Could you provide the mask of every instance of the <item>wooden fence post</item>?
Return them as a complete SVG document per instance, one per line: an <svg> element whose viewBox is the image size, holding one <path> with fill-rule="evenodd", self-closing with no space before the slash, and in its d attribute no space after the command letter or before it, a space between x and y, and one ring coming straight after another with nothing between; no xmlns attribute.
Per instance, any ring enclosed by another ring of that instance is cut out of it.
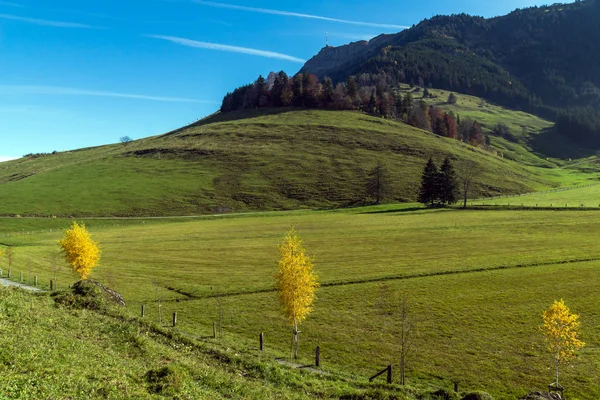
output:
<svg viewBox="0 0 600 400"><path fill-rule="evenodd" d="M177 312L174 312L173 315L173 327L176 327L177 323Z"/></svg>
<svg viewBox="0 0 600 400"><path fill-rule="evenodd" d="M392 364L388 365L387 374L387 382L388 384L392 384Z"/></svg>
<svg viewBox="0 0 600 400"><path fill-rule="evenodd" d="M260 351L263 351L264 349L264 334L262 331L259 336L259 347Z"/></svg>
<svg viewBox="0 0 600 400"><path fill-rule="evenodd" d="M459 388L458 387L458 382L454 382L454 389L455 393L458 393L459 389L458 391Z"/></svg>
<svg viewBox="0 0 600 400"><path fill-rule="evenodd" d="M12 272L10 268L8 270L8 277L10 280L12 273Z"/></svg>
<svg viewBox="0 0 600 400"><path fill-rule="evenodd" d="M50 290L54 290L54 282L51 278L50 281Z"/></svg>
<svg viewBox="0 0 600 400"><path fill-rule="evenodd" d="M316 367L320 367L320 346L317 346L316 348L315 363Z"/></svg>
<svg viewBox="0 0 600 400"><path fill-rule="evenodd" d="M38 277L36 276L34 276L34 286L37 286L38 282Z"/></svg>
<svg viewBox="0 0 600 400"><path fill-rule="evenodd" d="M142 318L145 317L145 305L143 304L141 308L141 316Z"/></svg>

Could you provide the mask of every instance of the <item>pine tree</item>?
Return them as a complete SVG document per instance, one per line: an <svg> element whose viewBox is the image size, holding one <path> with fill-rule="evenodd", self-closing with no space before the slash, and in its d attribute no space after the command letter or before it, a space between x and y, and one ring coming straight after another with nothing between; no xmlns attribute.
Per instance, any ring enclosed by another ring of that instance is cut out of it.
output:
<svg viewBox="0 0 600 400"><path fill-rule="evenodd" d="M450 94L448 98L448 104L456 104L457 102L457 97L453 94L455 93L450 93Z"/></svg>
<svg viewBox="0 0 600 400"><path fill-rule="evenodd" d="M334 89L332 80L328 77L324 77L321 83L322 87L322 104L325 109L332 108L334 100Z"/></svg>
<svg viewBox="0 0 600 400"><path fill-rule="evenodd" d="M458 198L458 182L455 170L449 158L446 157L441 165L438 177L438 195L440 203L445 204L453 204L457 202Z"/></svg>
<svg viewBox="0 0 600 400"><path fill-rule="evenodd" d="M347 80L347 86L348 96L354 101L356 98L358 94L358 87L355 79L353 76L349 76Z"/></svg>
<svg viewBox="0 0 600 400"><path fill-rule="evenodd" d="M420 191L418 201L423 204L431 207L435 205L435 204L438 199L438 169L431 158L430 158L423 171Z"/></svg>

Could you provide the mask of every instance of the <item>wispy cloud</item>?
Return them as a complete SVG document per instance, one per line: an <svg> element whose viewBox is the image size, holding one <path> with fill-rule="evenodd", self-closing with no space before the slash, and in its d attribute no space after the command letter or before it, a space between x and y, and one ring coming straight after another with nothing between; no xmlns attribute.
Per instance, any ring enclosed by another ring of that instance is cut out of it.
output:
<svg viewBox="0 0 600 400"><path fill-rule="evenodd" d="M15 7L23 8L24 6L20 4L16 3L1 1L0 2L0 6L4 6Z"/></svg>
<svg viewBox="0 0 600 400"><path fill-rule="evenodd" d="M0 19L13 20L32 24L46 26L64 28L70 28L93 29L97 29L97 27L85 24L69 22L58 21L25 17L8 14L0 14Z"/></svg>
<svg viewBox="0 0 600 400"><path fill-rule="evenodd" d="M191 0L195 3L208 6L222 8L253 12L259 13L293 17L313 19L348 24L373 27L403 30L409 28L406 26L392 24L378 23L359 21L354 21L315 15L291 12L287 11L243 6L221 3L199 0Z"/></svg>
<svg viewBox="0 0 600 400"><path fill-rule="evenodd" d="M9 161L12 160L18 159L18 157L8 156L1 156L0 154L0 163L3 162Z"/></svg>
<svg viewBox="0 0 600 400"><path fill-rule="evenodd" d="M213 43L197 41L189 39L170 36L156 35L145 35L146 37L164 40L185 46L196 48L200 48L221 51L239 53L264 57L269 58L280 59L300 63L305 63L306 60L284 54L256 49L234 46Z"/></svg>
<svg viewBox="0 0 600 400"><path fill-rule="evenodd" d="M201 100L186 98L172 97L154 96L134 94L111 92L89 90L63 87L49 86L36 86L14 85L0 85L0 94L39 95L64 95L87 96L105 97L122 98L144 100L166 102L181 102L204 103L217 103L214 101Z"/></svg>

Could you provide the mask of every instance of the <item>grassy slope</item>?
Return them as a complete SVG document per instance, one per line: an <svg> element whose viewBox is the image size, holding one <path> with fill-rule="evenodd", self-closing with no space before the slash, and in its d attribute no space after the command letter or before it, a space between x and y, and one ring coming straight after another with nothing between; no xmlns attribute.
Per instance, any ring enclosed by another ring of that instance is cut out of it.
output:
<svg viewBox="0 0 600 400"><path fill-rule="evenodd" d="M175 329L162 328L148 321L133 318L123 311L114 309L106 313L57 306L49 295L35 295L17 290L0 288L0 399L38 399L42 398L65 399L77 398L98 399L232 399L289 399L334 398L361 396L384 399L392 393L399 399L413 399L418 390L391 386L382 392L376 384L365 384L336 376L326 377L302 373L277 365L268 354L258 352L255 348L234 350L215 341L194 339L180 333ZM166 371L167 375L154 381L148 380L148 373Z"/></svg>
<svg viewBox="0 0 600 400"><path fill-rule="evenodd" d="M176 215L212 212L218 210L292 209L297 208L342 206L362 201L368 172L380 160L388 166L394 182L393 198L397 200L415 200L422 167L431 155L439 161L448 154L460 161L473 160L484 172L479 181L478 195L525 192L557 185L566 177L583 177L578 173L562 172L559 180L552 176L555 170L526 167L514 162L501 159L458 142L428 134L401 123L383 120L358 113L297 110L279 110L271 113L242 112L212 117L197 126L172 134L135 141L126 147L119 144L79 150L36 158L28 158L0 164L0 214L77 215ZM548 164L537 159L536 165Z"/></svg>
<svg viewBox="0 0 600 400"><path fill-rule="evenodd" d="M302 234L309 253L313 254L322 285L314 313L302 326L301 352L308 363L315 345L321 344L327 368L364 379L380 367L397 360L399 321L382 311L382 284L393 290L406 289L413 293L419 327L418 349L409 367L409 381L448 387L456 379L464 389L485 389L501 399L512 399L532 389L541 389L552 379L551 363L537 328L542 310L561 297L583 318L582 335L588 346L574 366L564 369L563 381L574 398L597 398L600 394L592 379L599 357L600 337L596 328L600 317L594 307L600 301L597 274L600 256L595 238L600 231L600 217L594 212L413 210L403 207L390 206L333 211L303 211L181 221L91 221L87 222L103 249L103 264L94 274L124 294L133 313L145 302L149 318L157 322L156 300L161 297L164 323L171 312L178 311L181 329L199 336L209 336L222 306L225 338L234 348L254 346L258 332L265 332L274 355L285 356L289 338L272 292L252 293L271 289L277 257L276 247L286 229L293 224ZM14 277L20 269L37 276L45 285L53 274L52 255L56 252L57 226L67 226L70 221L48 219L27 221L30 234L7 236L16 226L5 228L0 242L15 245ZM57 274L62 287L74 277L62 267ZM229 294L219 305L214 293ZM6 269L5 258L0 265Z"/></svg>
<svg viewBox="0 0 600 400"><path fill-rule="evenodd" d="M554 123L524 112L511 110L488 103L480 98L459 93L455 93L457 104L447 104L448 95L452 92L434 89L429 89L432 98L423 99L429 104L454 113L462 118L467 118L478 121L490 136L492 147L503 153L505 157L529 165L544 167L552 167L563 164L563 160L553 157L546 159L549 155L561 154L566 158L577 156L584 152L563 139L552 134ZM499 123L507 124L512 136L505 138L491 135L491 130ZM416 93L415 98L419 99L423 95ZM408 86L404 86L403 90L408 90Z"/></svg>

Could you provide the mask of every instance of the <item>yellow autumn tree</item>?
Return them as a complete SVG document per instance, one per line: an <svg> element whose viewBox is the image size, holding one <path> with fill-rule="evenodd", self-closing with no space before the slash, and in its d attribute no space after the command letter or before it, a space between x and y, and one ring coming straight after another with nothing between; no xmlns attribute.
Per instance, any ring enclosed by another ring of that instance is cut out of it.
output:
<svg viewBox="0 0 600 400"><path fill-rule="evenodd" d="M98 263L100 256L100 251L97 243L92 240L90 234L82 223L81 226L75 221L70 229L65 230L63 237L59 242L66 260L77 274L79 274L81 279L84 280L89 276L92 270Z"/></svg>
<svg viewBox="0 0 600 400"><path fill-rule="evenodd" d="M579 315L571 313L569 309L562 299L559 301L555 301L549 309L543 312L543 324L541 328L545 335L548 345L548 349L554 357L556 372L556 381L554 384L556 388L560 388L559 383L559 366L566 363L574 357L576 351L586 345L582 341L578 339L578 331L580 326Z"/></svg>
<svg viewBox="0 0 600 400"><path fill-rule="evenodd" d="M291 228L287 233L282 243L279 247L281 258L278 264L278 270L276 276L276 285L279 301L281 305L285 316L292 327L292 347L294 349L294 357L298 359L299 334L298 325L310 314L315 297L315 292L318 286L317 278L313 271L313 263L311 258L307 256L303 247L301 239L295 229Z"/></svg>

